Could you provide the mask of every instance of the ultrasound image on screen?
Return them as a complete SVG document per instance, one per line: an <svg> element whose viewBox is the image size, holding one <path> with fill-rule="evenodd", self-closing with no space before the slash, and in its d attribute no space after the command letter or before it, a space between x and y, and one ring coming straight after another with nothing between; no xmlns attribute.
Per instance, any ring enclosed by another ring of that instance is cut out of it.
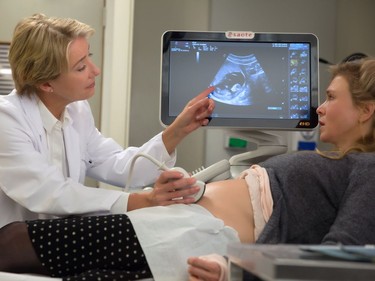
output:
<svg viewBox="0 0 375 281"><path fill-rule="evenodd" d="M225 61L216 74L214 79L210 85L215 87L215 89L210 95L211 98L222 103L241 106L253 105L253 96L256 92L257 95L268 94L271 92L271 86L266 74L257 60L254 54L252 54L245 56L240 56L233 54L229 54Z"/></svg>
<svg viewBox="0 0 375 281"><path fill-rule="evenodd" d="M243 43L199 41L173 41L170 53L169 76L169 114L177 116L186 103L198 93L210 86L215 86L215 90L209 96L216 101L216 105L213 117L230 118L299 119L308 117L310 113L309 86L307 78L309 74L308 44Z"/></svg>

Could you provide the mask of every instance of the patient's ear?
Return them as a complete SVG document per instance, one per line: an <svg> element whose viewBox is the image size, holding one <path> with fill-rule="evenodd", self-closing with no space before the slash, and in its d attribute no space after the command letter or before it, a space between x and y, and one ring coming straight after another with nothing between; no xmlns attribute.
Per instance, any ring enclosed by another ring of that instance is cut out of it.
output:
<svg viewBox="0 0 375 281"><path fill-rule="evenodd" d="M361 108L360 113L360 117L359 121L363 123L363 122L367 122L368 120L372 118L375 112L375 103L371 102L366 102Z"/></svg>

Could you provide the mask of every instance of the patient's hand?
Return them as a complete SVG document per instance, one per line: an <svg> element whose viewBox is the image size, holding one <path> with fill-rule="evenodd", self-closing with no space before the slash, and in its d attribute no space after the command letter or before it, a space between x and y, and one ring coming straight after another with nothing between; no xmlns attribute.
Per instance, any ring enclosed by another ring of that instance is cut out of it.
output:
<svg viewBox="0 0 375 281"><path fill-rule="evenodd" d="M189 266L188 270L189 276L189 281L196 281L201 280L214 281L227 280L226 277L222 271L222 267L218 261L208 260L204 258L192 257L190 257L187 262L188 262Z"/></svg>

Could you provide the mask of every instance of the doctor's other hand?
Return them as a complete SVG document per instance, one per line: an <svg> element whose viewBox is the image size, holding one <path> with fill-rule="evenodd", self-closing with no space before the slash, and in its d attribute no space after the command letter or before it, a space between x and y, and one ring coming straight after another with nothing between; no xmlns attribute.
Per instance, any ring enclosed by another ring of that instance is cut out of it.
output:
<svg viewBox="0 0 375 281"><path fill-rule="evenodd" d="M176 204L192 204L195 200L192 196L201 189L196 185L196 179L192 177L184 178L184 175L178 171L169 170L161 173L161 174L155 183L153 188L149 191L138 193L130 193L127 207L127 211L131 211L140 208L158 206L164 206Z"/></svg>
<svg viewBox="0 0 375 281"><path fill-rule="evenodd" d="M227 280L227 279L223 272L219 262L198 257L190 257L187 262L188 262L189 268L188 266L189 281L196 281L200 280L211 281L222 281Z"/></svg>
<svg viewBox="0 0 375 281"><path fill-rule="evenodd" d="M194 194L199 191L199 187L195 185L197 179L193 178L184 178L184 176L181 172L177 171L170 170L168 171L164 171L159 177L155 183L153 189L149 195L149 200L151 204L155 206L160 205L164 206L181 203L184 204L190 204L194 203L194 199L190 196Z"/></svg>
<svg viewBox="0 0 375 281"><path fill-rule="evenodd" d="M163 141L167 150L170 154L174 151L178 144L189 134L200 127L208 125L212 113L215 107L215 102L207 96L216 88L212 87L209 87L187 103L187 104L171 125L168 126L164 131L162 137L163 137Z"/></svg>

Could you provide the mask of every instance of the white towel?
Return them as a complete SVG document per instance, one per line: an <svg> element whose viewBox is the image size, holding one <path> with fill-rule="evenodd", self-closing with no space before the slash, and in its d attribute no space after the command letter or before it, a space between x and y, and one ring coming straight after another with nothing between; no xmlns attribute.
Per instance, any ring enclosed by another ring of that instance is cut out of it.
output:
<svg viewBox="0 0 375 281"><path fill-rule="evenodd" d="M188 269L187 261L188 257L206 255L214 253L222 255L226 255L227 244L231 242L239 242L238 233L232 228L224 225L223 221L216 218L204 208L197 204L187 205L180 205L161 207L144 208L129 212L127 214L132 222L152 272L155 281L177 281L188 280L187 267Z"/></svg>

